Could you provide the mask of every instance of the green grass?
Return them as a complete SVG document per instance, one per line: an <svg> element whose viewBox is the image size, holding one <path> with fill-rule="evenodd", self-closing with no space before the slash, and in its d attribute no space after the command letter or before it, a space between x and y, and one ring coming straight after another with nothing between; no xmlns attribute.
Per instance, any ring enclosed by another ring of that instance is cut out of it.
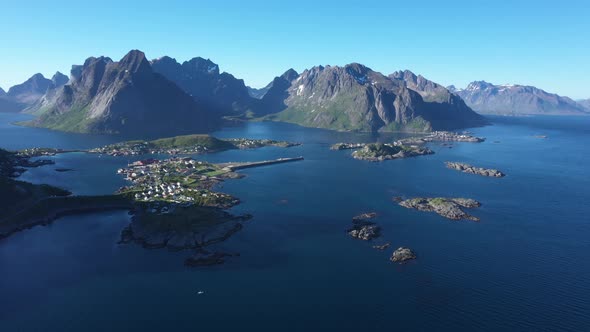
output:
<svg viewBox="0 0 590 332"><path fill-rule="evenodd" d="M159 139L148 142L149 147L162 148L181 148L195 146L200 145L208 148L214 150L225 150L235 148L235 146L229 142L222 140L216 138L208 135L186 135L180 136Z"/></svg>
<svg viewBox="0 0 590 332"><path fill-rule="evenodd" d="M91 128L92 120L88 118L87 113L88 109L88 105L75 105L69 111L62 114L57 114L48 110L41 114L39 118L31 122L34 126L38 126L51 129L69 132L74 132L87 133L91 132Z"/></svg>

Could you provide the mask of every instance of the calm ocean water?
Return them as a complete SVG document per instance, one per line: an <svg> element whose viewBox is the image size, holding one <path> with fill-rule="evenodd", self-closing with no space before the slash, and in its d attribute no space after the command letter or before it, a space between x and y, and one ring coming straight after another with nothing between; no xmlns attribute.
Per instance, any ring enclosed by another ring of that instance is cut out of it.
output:
<svg viewBox="0 0 590 332"><path fill-rule="evenodd" d="M144 249L134 245L117 245L119 232L130 221L126 211L65 217L48 226L24 231L0 242L0 331L111 331L226 330L291 331L314 330L360 331L552 330L575 331L590 330L590 208L590 153L590 118L558 117L532 117L528 118L491 118L495 125L473 129L474 133L488 139L482 144L459 143L450 148L432 144L435 155L377 163L352 160L349 151L329 151L330 144L340 141L386 140L394 137L347 134L277 123L251 123L218 131L217 137L269 138L303 142L303 146L287 149L269 148L247 151L231 151L198 157L221 162L304 156L306 161L245 170L246 178L226 181L219 190L238 196L244 202L232 210L237 213L247 212L255 215L238 234L213 248L242 253L221 266L188 269L181 264L189 253ZM72 153L55 157L56 165L34 169L22 175L24 180L59 185L80 194L111 193L124 183L114 172L129 160ZM88 148L116 141L116 137L75 135L9 125L23 115L0 114L0 147L13 149L37 146ZM480 200L484 206L469 212L481 218L481 222L449 221L437 215L404 209L391 202L395 196L462 196ZM392 243L392 248L382 252L371 248L371 244L351 239L344 233L356 213L378 211L384 239ZM507 176L498 180L445 169L443 161L460 161L503 170ZM407 245L417 253L418 259L404 266L387 261L394 248ZM53 170L60 167L74 168L72 172L58 173ZM548 135L544 140L533 136Z"/></svg>

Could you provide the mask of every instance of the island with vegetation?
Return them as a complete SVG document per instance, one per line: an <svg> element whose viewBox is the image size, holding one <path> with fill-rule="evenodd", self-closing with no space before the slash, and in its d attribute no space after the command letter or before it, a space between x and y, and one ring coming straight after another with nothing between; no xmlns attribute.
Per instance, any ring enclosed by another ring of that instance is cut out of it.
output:
<svg viewBox="0 0 590 332"><path fill-rule="evenodd" d="M473 199L461 198L444 198L440 197L434 198L425 198L422 197L402 200L398 204L404 207L414 209L421 211L434 212L448 219L457 220L465 219L466 220L478 221L480 219L467 213L461 208L476 208L481 206L481 203Z"/></svg>
<svg viewBox="0 0 590 332"><path fill-rule="evenodd" d="M445 162L447 168L457 170L466 173L474 174L483 176L492 177L504 177L505 175L504 173L496 169L489 169L478 167L473 166L469 164L457 162Z"/></svg>
<svg viewBox="0 0 590 332"><path fill-rule="evenodd" d="M365 160L374 162L395 159L419 156L433 154L434 152L428 148L412 145L401 145L382 143L371 143L365 144L362 149L357 150L352 153L353 158L361 160Z"/></svg>
<svg viewBox="0 0 590 332"><path fill-rule="evenodd" d="M339 143L335 144L330 148L333 150L348 150L353 149L352 156L356 159L375 162L396 159L412 157L433 154L434 152L428 148L416 145L411 145L395 142L393 143Z"/></svg>
<svg viewBox="0 0 590 332"><path fill-rule="evenodd" d="M117 156L143 155L150 154L165 154L174 155L179 154L183 155L190 154L210 153L236 149L245 149L258 148L268 146L285 147L291 147L300 145L300 143L262 139L233 138L229 139L221 139L208 135L186 135L147 141L139 140L129 141L113 144L102 147L89 150L90 153L96 153Z"/></svg>

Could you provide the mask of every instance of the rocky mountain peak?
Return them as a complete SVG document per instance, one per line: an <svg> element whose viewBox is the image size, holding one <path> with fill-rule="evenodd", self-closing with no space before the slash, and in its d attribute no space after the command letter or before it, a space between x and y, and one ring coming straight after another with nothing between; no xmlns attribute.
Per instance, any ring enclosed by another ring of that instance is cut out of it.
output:
<svg viewBox="0 0 590 332"><path fill-rule="evenodd" d="M189 69L193 71L210 74L216 76L220 74L219 66L213 62L209 59L205 59L200 57L196 57L182 64L185 69Z"/></svg>
<svg viewBox="0 0 590 332"><path fill-rule="evenodd" d="M46 79L42 74L38 73L27 79L23 84L16 85L10 88L7 94L10 96L16 97L21 96L25 94L43 94L52 84L51 80Z"/></svg>
<svg viewBox="0 0 590 332"><path fill-rule="evenodd" d="M118 63L118 67L124 70L128 71L132 73L151 73L151 66L145 55L142 51L136 50L132 50L123 57Z"/></svg>
<svg viewBox="0 0 590 332"><path fill-rule="evenodd" d="M290 68L284 73L280 76L283 79L288 81L292 81L296 79L299 75L294 69Z"/></svg>
<svg viewBox="0 0 590 332"><path fill-rule="evenodd" d="M68 81L69 80L68 76L65 75L58 71L53 75L53 76L51 80L53 82L53 86L55 87L59 87L65 85Z"/></svg>
<svg viewBox="0 0 590 332"><path fill-rule="evenodd" d="M469 83L466 89L464 90L470 91L484 89L493 87L493 84L487 82L482 80L483 81L476 81Z"/></svg>

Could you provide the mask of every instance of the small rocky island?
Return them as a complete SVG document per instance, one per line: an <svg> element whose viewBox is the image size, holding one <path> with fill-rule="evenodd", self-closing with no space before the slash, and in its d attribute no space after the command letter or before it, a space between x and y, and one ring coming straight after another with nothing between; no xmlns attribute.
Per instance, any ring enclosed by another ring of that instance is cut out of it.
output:
<svg viewBox="0 0 590 332"><path fill-rule="evenodd" d="M357 150L352 153L352 156L356 159L365 160L374 162L395 159L419 156L431 154L435 153L428 148L410 145L401 145L377 143L371 143L366 145L361 149Z"/></svg>
<svg viewBox="0 0 590 332"><path fill-rule="evenodd" d="M419 156L424 155L433 154L434 152L427 148L414 145L406 145L395 142L393 143L339 143L332 146L331 149L335 150L358 149L352 152L353 159L365 160L375 162L396 159Z"/></svg>
<svg viewBox="0 0 590 332"><path fill-rule="evenodd" d="M467 213L461 208L476 208L482 205L481 203L473 199L459 198L443 198L439 197L437 198L415 198L403 200L398 204L404 207L415 209L421 211L434 212L446 218L454 220L463 220L461 219L476 221L480 219Z"/></svg>
<svg viewBox="0 0 590 332"><path fill-rule="evenodd" d="M410 260L416 259L416 256L414 252L410 249L406 247L399 247L399 248L395 250L390 258L390 261L395 262L404 263Z"/></svg>
<svg viewBox="0 0 590 332"><path fill-rule="evenodd" d="M377 214L373 212L369 213L364 213L360 215L356 216L352 218L353 227L347 230L347 232L351 237L367 241L377 238L381 235L381 228L375 223L369 220L376 218Z"/></svg>
<svg viewBox="0 0 590 332"><path fill-rule="evenodd" d="M496 169L487 169L470 165L465 163L455 162L445 162L447 168L457 170L466 173L475 174L483 176L492 177L504 177L505 175L504 173Z"/></svg>

